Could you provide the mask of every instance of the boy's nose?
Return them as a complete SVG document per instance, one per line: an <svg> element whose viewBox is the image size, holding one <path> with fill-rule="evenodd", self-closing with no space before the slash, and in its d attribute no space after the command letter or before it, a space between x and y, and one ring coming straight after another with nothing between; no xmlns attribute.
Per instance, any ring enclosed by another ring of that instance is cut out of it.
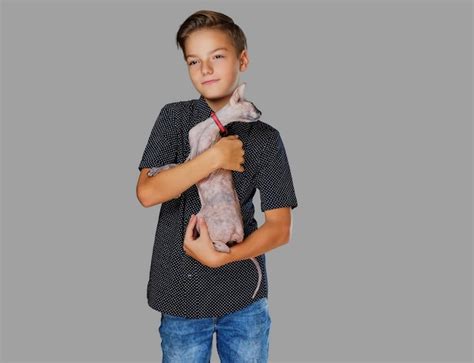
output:
<svg viewBox="0 0 474 363"><path fill-rule="evenodd" d="M212 72L212 68L210 64L208 64L205 60L204 62L203 60L201 69L203 77L206 77L206 73L207 74L211 72Z"/></svg>

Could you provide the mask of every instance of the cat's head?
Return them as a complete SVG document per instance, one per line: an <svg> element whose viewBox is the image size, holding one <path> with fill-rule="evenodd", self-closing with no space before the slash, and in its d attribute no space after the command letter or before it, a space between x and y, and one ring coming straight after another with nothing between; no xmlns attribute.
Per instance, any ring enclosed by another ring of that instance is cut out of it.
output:
<svg viewBox="0 0 474 363"><path fill-rule="evenodd" d="M246 83L242 83L239 87L236 88L227 104L223 109L227 119L232 121L253 122L259 120L262 113L252 102L244 98L244 92Z"/></svg>

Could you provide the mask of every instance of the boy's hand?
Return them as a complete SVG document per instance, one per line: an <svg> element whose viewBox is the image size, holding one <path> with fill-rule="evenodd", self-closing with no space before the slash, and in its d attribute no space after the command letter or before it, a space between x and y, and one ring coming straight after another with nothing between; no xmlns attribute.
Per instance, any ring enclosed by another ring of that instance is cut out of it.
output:
<svg viewBox="0 0 474 363"><path fill-rule="evenodd" d="M238 135L232 135L225 137L223 137L213 144L211 148L216 155L218 168L237 171L241 172L245 171L242 165L244 162L244 158L243 156L245 152L243 148L243 142L239 140Z"/></svg>
<svg viewBox="0 0 474 363"><path fill-rule="evenodd" d="M196 224L197 216L193 215L190 220L186 229L183 247L185 253L205 265L212 268L219 267L223 264L224 257L222 252L215 250L209 235L207 225L203 218L199 218L200 236L194 240L193 234L193 230Z"/></svg>

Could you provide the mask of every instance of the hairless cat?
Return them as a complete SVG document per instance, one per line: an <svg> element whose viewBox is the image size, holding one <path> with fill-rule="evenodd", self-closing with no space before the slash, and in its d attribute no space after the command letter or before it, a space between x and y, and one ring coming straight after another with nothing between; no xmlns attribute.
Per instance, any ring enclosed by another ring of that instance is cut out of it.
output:
<svg viewBox="0 0 474 363"><path fill-rule="evenodd" d="M239 199L234 187L231 169L218 169L205 178L196 183L201 204L201 208L197 215L200 219L204 218L208 227L209 236L216 251L229 253L231 246L244 240L243 222ZM190 153L186 160L190 160L206 150L221 138L220 137L227 134L225 127L228 123L236 121L245 122L253 122L258 120L261 113L253 103L244 99L243 94L246 83L243 83L235 90L227 104L216 113L212 112L210 117L194 126L189 132ZM257 287L251 298L254 298L260 286L262 278L261 268L257 260L252 257L251 259L258 271L258 280ZM148 176L153 176L161 171L176 166L176 164L168 164L161 167L154 167L149 170ZM196 224L195 228L199 232L199 224Z"/></svg>

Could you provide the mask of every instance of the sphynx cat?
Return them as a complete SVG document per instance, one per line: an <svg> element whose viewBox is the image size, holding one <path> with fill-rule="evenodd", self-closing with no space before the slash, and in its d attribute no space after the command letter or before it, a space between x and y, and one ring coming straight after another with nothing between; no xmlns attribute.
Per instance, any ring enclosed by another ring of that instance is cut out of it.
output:
<svg viewBox="0 0 474 363"><path fill-rule="evenodd" d="M238 196L235 190L231 170L223 169L218 169L205 178L196 183L201 204L201 208L197 215L199 219L204 218L207 224L209 235L215 249L220 252L229 253L232 246L243 241L244 237L243 220ZM186 160L191 160L206 150L219 140L222 134L225 135L225 125L233 121L252 122L259 120L261 113L252 102L245 100L243 96L246 83L242 83L233 93L228 103L215 114L217 121L210 117L194 126L189 132L190 153ZM154 167L149 170L148 176L153 176L162 171L173 167L178 164L168 164L161 167ZM258 280L257 287L251 298L254 298L260 286L262 278L261 269L258 262L255 258L250 258L258 270ZM200 234L199 224L196 224L195 228ZM217 125L219 121L222 126Z"/></svg>

